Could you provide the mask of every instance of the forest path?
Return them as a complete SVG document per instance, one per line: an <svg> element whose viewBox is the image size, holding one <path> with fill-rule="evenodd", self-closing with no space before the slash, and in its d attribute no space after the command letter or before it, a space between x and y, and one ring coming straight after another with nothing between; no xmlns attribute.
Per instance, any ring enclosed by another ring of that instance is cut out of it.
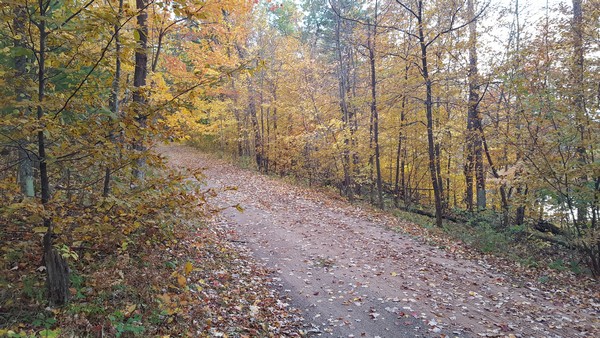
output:
<svg viewBox="0 0 600 338"><path fill-rule="evenodd" d="M218 195L210 202L220 207L239 205L244 208L244 213L228 207L211 221L231 232L231 240L250 249L254 257L274 271L274 279L291 305L301 310L306 320L309 336L344 337L430 337L451 336L564 337L593 336L599 329L598 306L568 306L558 296L567 290L542 291L529 283L518 287L505 275L498 273L484 263L462 259L451 253L422 243L407 235L389 230L400 225L398 220L383 213L353 205L339 198L242 169L189 147L170 145L159 148L174 167L203 168L207 186L218 190Z"/></svg>

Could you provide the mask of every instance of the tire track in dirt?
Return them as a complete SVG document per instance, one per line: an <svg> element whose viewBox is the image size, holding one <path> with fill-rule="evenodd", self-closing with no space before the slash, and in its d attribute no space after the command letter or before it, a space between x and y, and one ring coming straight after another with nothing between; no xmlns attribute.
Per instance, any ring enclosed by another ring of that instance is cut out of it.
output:
<svg viewBox="0 0 600 338"><path fill-rule="evenodd" d="M238 189L221 191L213 202L220 208L239 204L246 210L241 213L229 207L211 221L232 231L232 239L251 251L254 257L274 271L274 279L291 305L303 311L309 335L341 337L438 337L442 336L539 337L592 337L599 327L599 307L569 307L555 299L556 294L540 290L530 284L520 287L512 284L507 276L494 271L484 264L459 258L448 252L419 242L406 235L390 231L399 222L392 217L366 210L322 193L292 185L248 170L244 170L188 147L167 146L160 149L174 166L203 169L207 179L205 184L218 190L233 186Z"/></svg>

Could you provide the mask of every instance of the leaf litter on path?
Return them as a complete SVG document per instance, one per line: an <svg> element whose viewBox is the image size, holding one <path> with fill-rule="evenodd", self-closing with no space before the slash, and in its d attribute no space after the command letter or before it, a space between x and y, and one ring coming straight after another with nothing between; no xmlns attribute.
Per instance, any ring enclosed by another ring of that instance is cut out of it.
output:
<svg viewBox="0 0 600 338"><path fill-rule="evenodd" d="M597 289L579 288L575 285L553 290L543 290L532 283L525 284L513 283L517 276L499 272L487 261L461 258L453 244L444 250L423 243L408 235L394 232L388 229L412 227L388 215L357 206L315 190L295 186L248 170L244 170L188 147L168 146L162 150L173 165L190 168L205 167L206 186L219 191L213 202L217 208L226 208L211 223L224 231L240 250L250 249L254 257L274 272L273 282L291 305L300 309L306 320L305 334L347 337L418 337L473 336L496 337L594 337L600 334L600 308Z"/></svg>

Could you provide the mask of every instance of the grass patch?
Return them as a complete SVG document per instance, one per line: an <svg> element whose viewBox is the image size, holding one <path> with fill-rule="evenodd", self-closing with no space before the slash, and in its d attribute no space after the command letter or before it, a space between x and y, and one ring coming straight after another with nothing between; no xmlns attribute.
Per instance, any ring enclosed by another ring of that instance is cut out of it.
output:
<svg viewBox="0 0 600 338"><path fill-rule="evenodd" d="M500 216L490 211L474 214L462 212L459 216L467 220L463 222L453 222L445 220L442 228L436 227L434 218L392 208L391 213L406 224L395 230L406 233L422 241L444 249L452 248L455 253L456 242L463 243L468 250L461 250L461 255L478 259L478 255L491 255L502 266L513 272L518 271L521 276L530 275L531 279L536 280L541 284L552 284L561 279L568 283L571 274L589 276L591 272L583 266L576 252L568 250L557 245L530 236L527 224L506 227L502 225Z"/></svg>
<svg viewBox="0 0 600 338"><path fill-rule="evenodd" d="M470 226L456 223L451 226L447 226L444 228L446 233L460 240L469 246L485 254L498 254L508 252L514 242L511 237L505 232L499 232L486 223L475 226Z"/></svg>

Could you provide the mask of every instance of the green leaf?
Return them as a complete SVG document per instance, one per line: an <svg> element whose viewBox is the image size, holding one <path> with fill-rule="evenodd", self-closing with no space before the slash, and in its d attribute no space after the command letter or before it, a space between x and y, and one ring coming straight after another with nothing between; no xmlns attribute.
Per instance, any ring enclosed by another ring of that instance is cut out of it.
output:
<svg viewBox="0 0 600 338"><path fill-rule="evenodd" d="M46 329L39 332L38 333L41 337L45 337L52 338L59 337L61 330L59 329L52 330L48 329Z"/></svg>
<svg viewBox="0 0 600 338"><path fill-rule="evenodd" d="M10 55L13 57L28 56L32 54L30 49L22 47L14 47L10 49Z"/></svg>

